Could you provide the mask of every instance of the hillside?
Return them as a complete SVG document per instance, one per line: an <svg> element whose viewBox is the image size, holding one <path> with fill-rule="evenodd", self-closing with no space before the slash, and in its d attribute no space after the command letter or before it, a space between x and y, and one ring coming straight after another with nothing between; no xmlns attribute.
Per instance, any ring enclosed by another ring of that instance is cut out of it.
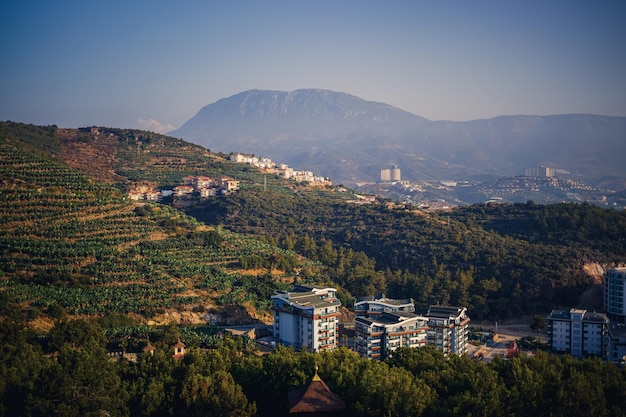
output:
<svg viewBox="0 0 626 417"><path fill-rule="evenodd" d="M464 304L477 319L501 319L573 305L601 309L601 300L588 296L598 285L602 268L624 262L626 213L585 205L560 205L544 206L531 204L474 206L438 213L392 204L361 205L349 203L356 195L343 187L312 188L267 173L248 165L233 163L205 149L174 138L147 132L106 128L62 129L7 123L1 123L3 220L0 228L3 290L24 304L48 315L61 311L78 314L130 313L158 323L174 319L195 323L206 311L227 312L221 319L246 320L267 318L272 291L286 287L295 279L336 284L344 304L350 305L354 297L384 292L393 297L413 297L421 310L436 303ZM124 197L133 184L148 183L158 189L180 184L185 175L225 175L241 179L240 192L215 198L178 198L175 205L133 202Z"/></svg>
<svg viewBox="0 0 626 417"><path fill-rule="evenodd" d="M602 268L623 263L626 249L626 213L603 209L589 205L567 204L545 206L530 204L506 205L477 205L439 213L419 210L401 205L353 205L340 202L249 191L218 200L207 200L185 209L189 214L208 223L219 223L232 230L260 236L285 248L293 249L329 267L326 271L335 282L355 296L379 293L398 298L413 298L421 311L433 304L466 305L473 319L504 319L548 311L552 308L578 306L591 309L602 309L602 301L597 292ZM596 295L590 298L581 298L589 291Z"/></svg>
<svg viewBox="0 0 626 417"><path fill-rule="evenodd" d="M311 169L340 183L353 187L359 183L378 181L380 170L394 164L401 166L403 179L412 181L433 180L470 180L522 175L525 168L547 165L565 172L578 181L600 188L620 191L626 189L626 170L619 157L626 154L626 118L583 114L536 116L500 116L490 119L459 122L453 121L430 121L386 104L370 102L344 93L311 89L289 92L253 90L240 93L205 106L182 126L169 134L214 150L248 152L278 160L300 169Z"/></svg>
<svg viewBox="0 0 626 417"><path fill-rule="evenodd" d="M130 314L152 323L199 322L208 311L220 320L243 321L266 319L269 295L293 278L295 268L307 267L306 261L295 254L219 228L205 225L165 205L132 202L121 191L62 163L50 156L65 157L79 154L66 148L69 136L80 137L85 132L61 130L3 123L0 144L0 197L2 204L0 227L0 262L1 290L37 318L43 313L51 317L66 314L77 315ZM123 138L127 131L120 136L105 130L100 135L82 137L81 155L94 155L94 163L88 166L82 158L72 159L74 165L89 169L95 176L119 183L127 183L146 168L138 162L134 165L123 157L125 148L111 144L113 137ZM150 180L167 183L204 164L211 167L220 158L193 150L185 151L187 161L196 161L185 169L178 168L160 169L151 156L144 159L153 163ZM257 260L258 268L245 270L240 265L252 256ZM142 148L133 142L131 148L141 156ZM265 268L271 258L273 269ZM192 146L176 140L177 145ZM167 145L160 148L167 154Z"/></svg>

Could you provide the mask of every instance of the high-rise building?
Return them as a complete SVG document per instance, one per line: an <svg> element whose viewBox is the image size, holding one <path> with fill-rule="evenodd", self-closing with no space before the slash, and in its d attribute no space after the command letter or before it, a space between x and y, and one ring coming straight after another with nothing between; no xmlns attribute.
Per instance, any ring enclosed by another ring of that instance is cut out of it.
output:
<svg viewBox="0 0 626 417"><path fill-rule="evenodd" d="M391 180L392 182L401 181L401 172L399 167L394 165L391 169L390 171L391 176Z"/></svg>
<svg viewBox="0 0 626 417"><path fill-rule="evenodd" d="M525 173L524 175L528 177L553 177L554 175L554 169L550 167L542 166L539 166L531 168L527 168L525 169Z"/></svg>
<svg viewBox="0 0 626 417"><path fill-rule="evenodd" d="M428 320L427 342L443 352L446 356L452 353L460 355L467 353L468 335L469 331L468 327L470 320L464 307L452 307L435 305L430 307L426 316Z"/></svg>
<svg viewBox="0 0 626 417"><path fill-rule="evenodd" d="M625 323L626 315L626 268L615 268L607 270L604 275L604 308L611 320L621 323Z"/></svg>
<svg viewBox="0 0 626 417"><path fill-rule="evenodd" d="M397 182L401 181L401 171L399 167L395 165L391 168L383 169L381 169L380 174L380 181L383 182Z"/></svg>
<svg viewBox="0 0 626 417"><path fill-rule="evenodd" d="M427 323L428 319L410 312L383 312L375 317L357 316L355 320L355 345L357 353L362 357L377 360L382 360L388 357L390 353L401 347L421 347L427 345Z"/></svg>
<svg viewBox="0 0 626 417"><path fill-rule="evenodd" d="M309 351L317 351L334 349L337 345L338 335L338 318L340 314L339 308L342 304L336 296L336 289L332 288L306 285L296 285L291 292L279 291L272 296L274 317L274 335L280 342L297 350L303 348Z"/></svg>
<svg viewBox="0 0 626 417"><path fill-rule="evenodd" d="M568 311L564 310L553 310L547 318L547 325L549 341L548 345L551 351L557 353L567 353L577 357L594 356L598 356L606 359L607 355L608 335L608 330L609 320L605 314L592 312L588 312L585 310L572 308Z"/></svg>
<svg viewBox="0 0 626 417"><path fill-rule="evenodd" d="M419 347L432 344L446 355L467 353L468 327L470 320L464 307L431 306L427 314L423 316L414 313L415 307L412 299L390 299L382 296L359 298L355 304L355 343L356 349L360 356L378 360L384 359L393 351L399 347Z"/></svg>

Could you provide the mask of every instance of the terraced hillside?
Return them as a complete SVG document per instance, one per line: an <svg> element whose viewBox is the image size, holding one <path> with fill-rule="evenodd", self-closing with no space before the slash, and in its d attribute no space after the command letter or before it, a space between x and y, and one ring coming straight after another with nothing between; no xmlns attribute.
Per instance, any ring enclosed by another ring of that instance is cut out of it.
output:
<svg viewBox="0 0 626 417"><path fill-rule="evenodd" d="M269 295L292 279L295 270L307 265L295 254L219 228L209 227L165 205L131 202L119 189L88 176L34 149L42 150L42 143L50 148L51 142L32 140L28 145L6 134L0 141L0 290L26 307L48 314L96 315L108 313L137 314L157 322L181 321L196 322L211 308L218 313L233 306L245 306L246 310L240 312L239 319L262 318L267 309ZM250 265L250 259L257 259L256 266L272 259L270 268L242 269L242 265ZM53 143L50 154L58 157L68 150ZM182 176L199 166L191 164L175 173ZM110 152L111 159L121 163L125 160ZM172 170L160 174L156 168L153 175L171 175ZM150 172L142 166L141 172Z"/></svg>

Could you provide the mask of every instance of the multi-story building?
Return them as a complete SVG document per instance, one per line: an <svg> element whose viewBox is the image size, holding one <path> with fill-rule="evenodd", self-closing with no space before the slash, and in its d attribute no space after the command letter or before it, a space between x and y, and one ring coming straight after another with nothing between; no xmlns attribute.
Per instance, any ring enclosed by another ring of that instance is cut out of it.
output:
<svg viewBox="0 0 626 417"><path fill-rule="evenodd" d="M223 190L228 192L235 191L239 190L239 181L229 177L221 177L219 180L219 187Z"/></svg>
<svg viewBox="0 0 626 417"><path fill-rule="evenodd" d="M426 316L428 321L427 341L429 345L433 345L447 356L451 353L461 355L467 353L468 335L468 326L470 319L467 315L466 308L462 307L458 307L438 306L430 306L429 310Z"/></svg>
<svg viewBox="0 0 626 417"><path fill-rule="evenodd" d="M596 356L606 359L608 351L608 330L609 320L605 314L590 312L585 310L572 308L568 311L564 310L553 310L547 318L547 328L549 340L548 345L551 351L557 353L568 353L575 357Z"/></svg>
<svg viewBox="0 0 626 417"><path fill-rule="evenodd" d="M383 312L375 317L357 316L355 320L355 345L357 353L363 357L376 360L383 360L392 352L400 347L419 347L427 345L427 323L428 319L410 312Z"/></svg>
<svg viewBox="0 0 626 417"><path fill-rule="evenodd" d="M296 285L291 292L280 291L271 297L273 302L274 322L273 329L274 335L282 344L293 347L297 350L303 348L309 351L317 351L333 349L337 346L338 334L338 318L340 314L339 308L342 304L336 296L336 289L324 287L304 285Z"/></svg>
<svg viewBox="0 0 626 417"><path fill-rule="evenodd" d="M620 323L610 323L608 330L608 360L621 365L626 365L626 324Z"/></svg>
<svg viewBox="0 0 626 417"><path fill-rule="evenodd" d="M391 299L382 294L383 295L361 297L356 300L354 309L357 316L364 316L368 317L380 315L384 312L414 312L415 310L413 299Z"/></svg>
<svg viewBox="0 0 626 417"><path fill-rule="evenodd" d="M397 182L401 181L401 172L400 168L394 165L392 168L382 169L381 168L380 175L380 181L383 182Z"/></svg>
<svg viewBox="0 0 626 417"><path fill-rule="evenodd" d="M394 165L391 169L390 171L391 177L391 181L396 182L402 181L401 180L401 171L399 167Z"/></svg>
<svg viewBox="0 0 626 417"><path fill-rule="evenodd" d="M548 167L541 165L543 166L539 166L531 168L527 168L526 167L524 176L529 177L553 177L554 175L554 168Z"/></svg>
<svg viewBox="0 0 626 417"><path fill-rule="evenodd" d="M611 320L620 323L625 323L626 315L626 268L622 267L623 268L615 268L607 270L604 275L604 308Z"/></svg>

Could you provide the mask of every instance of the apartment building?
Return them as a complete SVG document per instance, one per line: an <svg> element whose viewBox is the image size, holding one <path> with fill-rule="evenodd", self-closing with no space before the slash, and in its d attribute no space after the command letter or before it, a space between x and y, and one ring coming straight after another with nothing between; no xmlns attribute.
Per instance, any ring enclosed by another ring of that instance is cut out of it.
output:
<svg viewBox="0 0 626 417"><path fill-rule="evenodd" d="M592 312L588 312L585 310L572 308L568 311L564 310L553 310L547 318L547 328L549 340L548 345L551 351L557 353L567 353L580 358L588 356L598 356L607 360L608 352L608 332L609 320L605 314Z"/></svg>
<svg viewBox="0 0 626 417"><path fill-rule="evenodd" d="M415 312L414 299L395 299L387 298L383 293L382 295L361 297L356 300L354 309L357 316L364 316L369 317L379 315L385 312L393 313L396 312Z"/></svg>
<svg viewBox="0 0 626 417"><path fill-rule="evenodd" d="M355 347L358 354L363 357L375 360L383 360L394 351L400 347L421 347L427 345L427 323L428 319L410 312L396 311L398 312L383 312L372 317L363 315L355 317Z"/></svg>
<svg viewBox="0 0 626 417"><path fill-rule="evenodd" d="M608 360L623 366L626 365L626 324L620 323L610 323L608 330Z"/></svg>
<svg viewBox="0 0 626 417"><path fill-rule="evenodd" d="M530 168L526 168L525 171L524 176L529 177L553 177L555 172L554 173L554 168L549 167L541 165L541 166L534 167Z"/></svg>
<svg viewBox="0 0 626 417"><path fill-rule="evenodd" d="M462 355L467 353L468 335L468 327L470 320L467 314L467 309L462 307L438 306L430 306L426 315L428 328L427 335L427 341L429 345L433 345L445 355L454 354Z"/></svg>
<svg viewBox="0 0 626 417"><path fill-rule="evenodd" d="M626 268L622 267L623 268L615 268L607 270L604 275L604 307L611 320L621 323L625 323L626 321Z"/></svg>
<svg viewBox="0 0 626 417"><path fill-rule="evenodd" d="M272 296L274 319L273 329L275 338L281 343L297 350L304 348L309 351L317 352L323 350L334 349L338 344L338 318L340 314L339 310L341 303L336 296L336 289L327 287L303 285L296 285L292 291L279 291Z"/></svg>
<svg viewBox="0 0 626 417"><path fill-rule="evenodd" d="M400 168L394 165L392 168L382 169L380 171L380 181L383 182L397 182L401 181L401 172Z"/></svg>

